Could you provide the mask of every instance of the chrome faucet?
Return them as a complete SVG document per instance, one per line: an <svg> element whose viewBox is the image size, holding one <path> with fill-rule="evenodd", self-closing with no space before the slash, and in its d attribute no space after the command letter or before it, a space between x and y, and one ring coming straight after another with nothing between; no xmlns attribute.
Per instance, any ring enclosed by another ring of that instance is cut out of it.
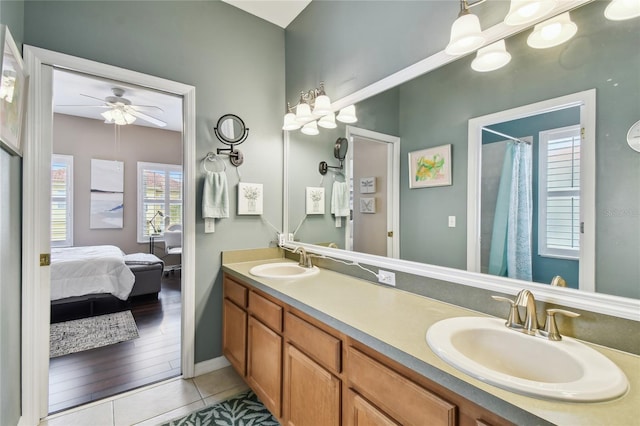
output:
<svg viewBox="0 0 640 426"><path fill-rule="evenodd" d="M295 249L294 254L299 254L299 266L306 268L312 268L313 266L310 254L307 254L306 250L302 247L299 247Z"/></svg>
<svg viewBox="0 0 640 426"><path fill-rule="evenodd" d="M538 325L536 307L535 303L535 299L532 293L529 290L525 289L519 292L514 303L518 306L525 307L526 311L525 317L523 325L523 332L533 335L538 331Z"/></svg>

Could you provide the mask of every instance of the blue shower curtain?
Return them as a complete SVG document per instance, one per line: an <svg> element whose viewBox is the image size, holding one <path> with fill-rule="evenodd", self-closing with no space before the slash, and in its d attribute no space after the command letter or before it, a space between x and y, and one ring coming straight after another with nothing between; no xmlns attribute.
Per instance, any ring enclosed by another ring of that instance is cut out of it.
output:
<svg viewBox="0 0 640 426"><path fill-rule="evenodd" d="M532 277L532 146L524 143L507 142L496 206L490 251L489 264L489 270L490 274L531 281Z"/></svg>

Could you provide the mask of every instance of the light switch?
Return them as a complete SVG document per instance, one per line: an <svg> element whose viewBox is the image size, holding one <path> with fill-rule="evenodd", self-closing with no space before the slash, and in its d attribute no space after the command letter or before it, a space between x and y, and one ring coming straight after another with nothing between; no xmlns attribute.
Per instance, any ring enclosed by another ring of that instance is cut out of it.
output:
<svg viewBox="0 0 640 426"><path fill-rule="evenodd" d="M449 216L448 219L448 226L452 228L456 226L456 217L454 216Z"/></svg>

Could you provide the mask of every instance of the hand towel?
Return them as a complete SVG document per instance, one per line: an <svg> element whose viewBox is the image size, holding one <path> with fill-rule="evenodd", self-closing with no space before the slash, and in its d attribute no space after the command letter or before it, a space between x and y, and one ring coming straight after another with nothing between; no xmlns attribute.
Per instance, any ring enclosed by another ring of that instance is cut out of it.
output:
<svg viewBox="0 0 640 426"><path fill-rule="evenodd" d="M228 194L227 177L225 172L213 172L207 171L205 175L202 204L202 214L203 218L225 218L229 217L229 203Z"/></svg>
<svg viewBox="0 0 640 426"><path fill-rule="evenodd" d="M341 221L340 217L346 217L350 216L349 199L349 188L347 182L341 182L335 181L333 184L331 204L331 212L336 218L336 227L341 227Z"/></svg>

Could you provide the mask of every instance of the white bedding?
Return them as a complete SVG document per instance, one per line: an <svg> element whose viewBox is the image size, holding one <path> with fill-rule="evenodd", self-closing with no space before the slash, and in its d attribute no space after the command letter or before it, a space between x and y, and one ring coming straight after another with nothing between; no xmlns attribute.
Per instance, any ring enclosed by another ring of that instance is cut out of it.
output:
<svg viewBox="0 0 640 426"><path fill-rule="evenodd" d="M81 296L92 294L109 293L122 300L126 300L132 290L135 279L134 275L124 262L124 254L118 247L109 245L77 247L63 248L52 248L51 257L51 301L76 296Z"/></svg>

